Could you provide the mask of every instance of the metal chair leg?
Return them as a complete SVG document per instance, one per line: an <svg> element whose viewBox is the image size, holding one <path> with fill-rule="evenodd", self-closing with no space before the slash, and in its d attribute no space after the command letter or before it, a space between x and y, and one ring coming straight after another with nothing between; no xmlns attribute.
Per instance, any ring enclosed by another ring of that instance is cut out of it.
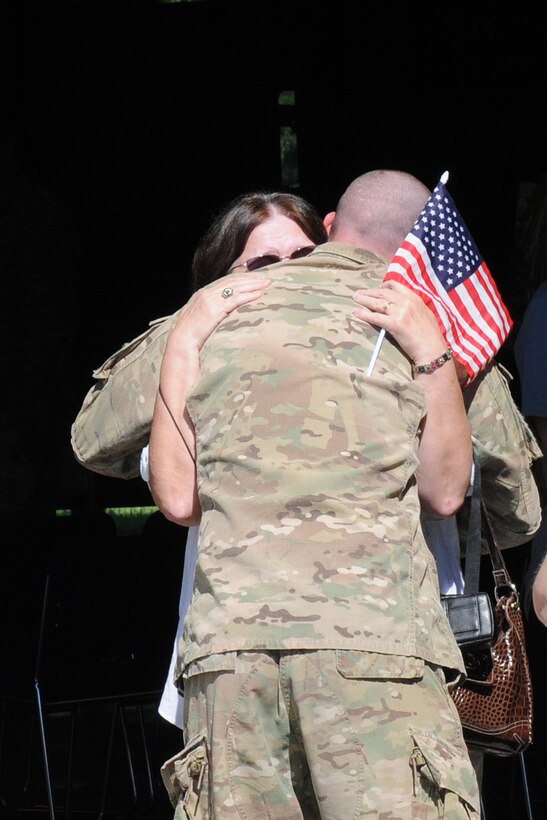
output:
<svg viewBox="0 0 547 820"><path fill-rule="evenodd" d="M155 795L154 782L150 757L150 752L148 747L142 706L140 703L137 707L138 720L141 738L143 746L143 750L146 769L148 789L149 790L150 808L153 804Z"/></svg>
<svg viewBox="0 0 547 820"><path fill-rule="evenodd" d="M123 706L121 706L119 712L120 722L122 729L127 760L134 803L136 806L138 801L136 775L132 752L128 734L125 710Z"/></svg>
<svg viewBox="0 0 547 820"><path fill-rule="evenodd" d="M101 805L97 820L102 820L105 815L109 782L110 778L110 774L115 735L115 731L119 708L119 703L114 703L113 712L111 721L110 732L103 785Z"/></svg>
<svg viewBox="0 0 547 820"><path fill-rule="evenodd" d="M529 788L526 765L524 752L519 752L519 758L522 781L525 798L527 815L528 820L533 820L533 813Z"/></svg>

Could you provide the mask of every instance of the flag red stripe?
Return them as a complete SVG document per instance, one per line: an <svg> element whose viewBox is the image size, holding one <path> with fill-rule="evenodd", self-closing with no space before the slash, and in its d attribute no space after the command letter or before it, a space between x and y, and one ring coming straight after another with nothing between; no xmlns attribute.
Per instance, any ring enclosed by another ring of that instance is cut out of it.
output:
<svg viewBox="0 0 547 820"><path fill-rule="evenodd" d="M501 342L496 326L486 305L481 303L472 276L460 285L450 291L450 296L458 311L475 335L479 335L483 346L491 357L495 354Z"/></svg>
<svg viewBox="0 0 547 820"><path fill-rule="evenodd" d="M485 287L490 292L490 297L498 309L498 314L500 318L505 335L502 341L504 341L513 326L513 322L509 313L502 299L495 281L492 276L487 265L483 261L478 270Z"/></svg>
<svg viewBox="0 0 547 820"><path fill-rule="evenodd" d="M475 321L478 327L483 330L483 323L489 327L483 331L488 334L488 328L492 330L490 336L498 349L505 339L510 329L507 312L503 304L499 302L497 291L492 289L493 280L487 266L480 266L475 273L468 280L454 288L455 296L462 292L462 288L468 294L469 300L463 297L469 307L470 312L476 316ZM450 291L451 296L454 291Z"/></svg>

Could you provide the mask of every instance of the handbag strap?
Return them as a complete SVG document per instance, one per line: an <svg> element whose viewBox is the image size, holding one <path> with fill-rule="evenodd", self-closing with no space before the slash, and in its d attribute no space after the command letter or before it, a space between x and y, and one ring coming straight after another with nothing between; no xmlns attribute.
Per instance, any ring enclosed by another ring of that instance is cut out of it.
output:
<svg viewBox="0 0 547 820"><path fill-rule="evenodd" d="M465 558L464 585L466 594L478 593L479 585L483 534L485 537L492 566L496 601L503 594L518 593L512 581L501 553L494 539L488 520L481 494L481 473L479 461L475 454L472 492L470 499Z"/></svg>
<svg viewBox="0 0 547 820"><path fill-rule="evenodd" d="M481 556L481 532L482 526L481 503L481 472L478 460L475 455L474 460L474 467L472 493L470 498L469 513L465 554L464 586L466 594L479 592L479 583Z"/></svg>
<svg viewBox="0 0 547 820"><path fill-rule="evenodd" d="M513 593L518 597L517 589L515 585L512 581L501 552L494 539L483 504L482 505L482 519L483 531L486 538L489 553L492 565L492 571L495 587L495 597L497 601L503 595L507 595Z"/></svg>

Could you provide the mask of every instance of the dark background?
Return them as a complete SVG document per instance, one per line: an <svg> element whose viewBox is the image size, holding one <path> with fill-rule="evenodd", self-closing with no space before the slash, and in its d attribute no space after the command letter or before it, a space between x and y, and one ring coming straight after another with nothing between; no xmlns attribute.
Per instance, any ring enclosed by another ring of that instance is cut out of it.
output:
<svg viewBox="0 0 547 820"><path fill-rule="evenodd" d="M530 2L500 13L496 3L350 2L311 4L297 0L199 0L172 5L153 0L3 0L2 14L4 86L2 160L5 191L2 298L4 346L12 351L5 378L19 418L13 425L29 463L20 463L23 511L73 504L92 487L93 503L126 503L147 498L142 485L86 476L76 469L69 445L69 427L91 382L91 371L154 318L170 313L189 296L189 262L194 248L217 207L244 190L281 187L278 96L285 89L295 90L294 125L298 136L300 191L322 212L333 209L346 184L355 176L376 166L409 169L432 188L448 168L452 193L518 322L524 285L515 280L512 250L519 195L545 171L546 124L543 109L546 85L542 24ZM16 504L12 473L9 511ZM20 353L30 347L23 366Z"/></svg>
<svg viewBox="0 0 547 820"><path fill-rule="evenodd" d="M518 326L530 289L514 253L519 210L530 189L547 171L545 26L535 3L522 2L507 9L494 2L327 2L321 5L300 0L199 0L178 4L147 0L3 0L0 10L0 65L2 72L0 123L0 261L2 368L0 467L4 602L1 694L27 697L32 691L46 577L51 580L42 671L48 700L161 690L165 676L176 618L183 538L180 529L156 523L145 535L119 537L100 513L105 506L151 504L148 490L140 478L127 482L94 475L76 464L70 448L70 426L92 381L91 371L124 342L141 332L151 319L173 312L190 294L189 268L193 250L217 208L244 190L281 188L279 93L294 89L296 104L291 116L298 140L299 191L323 212L331 210L350 179L371 168L390 167L411 171L433 188L444 170L450 171L450 190L494 276ZM546 638L534 619L530 626L539 677ZM56 508L72 508L80 521L63 527L51 518ZM526 547L510 559L519 578L527 557ZM541 741L535 759L537 783L545 775ZM512 336L501 358L511 369ZM514 766L503 782L514 782Z"/></svg>

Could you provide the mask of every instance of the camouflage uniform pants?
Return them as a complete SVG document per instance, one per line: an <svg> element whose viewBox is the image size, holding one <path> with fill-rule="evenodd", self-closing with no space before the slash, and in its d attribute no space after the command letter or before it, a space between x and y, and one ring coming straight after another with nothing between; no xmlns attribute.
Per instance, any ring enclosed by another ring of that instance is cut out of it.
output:
<svg viewBox="0 0 547 820"><path fill-rule="evenodd" d="M382 818L386 820L479 818L479 795L475 776L463 739L459 719L441 671L414 658L398 659L398 674L386 677L395 671L394 659L363 652L322 650L314 651L247 652L210 656L198 670L210 669L190 676L185 682L186 748L162 767L162 774L175 809L175 820L190 818L312 820L349 820L353 818Z"/></svg>

